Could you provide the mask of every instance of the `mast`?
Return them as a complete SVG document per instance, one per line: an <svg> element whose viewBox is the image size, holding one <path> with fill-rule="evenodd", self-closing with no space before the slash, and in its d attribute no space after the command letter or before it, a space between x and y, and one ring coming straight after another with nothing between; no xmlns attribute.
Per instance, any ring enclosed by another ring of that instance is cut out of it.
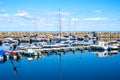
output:
<svg viewBox="0 0 120 80"><path fill-rule="evenodd" d="M38 17L36 15L34 18L34 28L35 36L37 34L38 24Z"/></svg>
<svg viewBox="0 0 120 80"><path fill-rule="evenodd" d="M75 20L74 24L75 28L74 26L75 33L77 31L77 27L76 29L77 25L77 14L78 10L76 9L75 8L74 19L75 17L74 21Z"/></svg>
<svg viewBox="0 0 120 80"><path fill-rule="evenodd" d="M77 20L77 16L76 18L77 13L75 11L75 31L76 33L76 28Z"/></svg>
<svg viewBox="0 0 120 80"><path fill-rule="evenodd" d="M68 29L67 34L68 36L70 32L71 35L71 31L69 30L71 30L70 26L70 22L71 22L69 18L68 23Z"/></svg>
<svg viewBox="0 0 120 80"><path fill-rule="evenodd" d="M62 35L61 26L61 9L59 7L59 26L60 32L59 36L60 34L60 40L61 38L61 33Z"/></svg>

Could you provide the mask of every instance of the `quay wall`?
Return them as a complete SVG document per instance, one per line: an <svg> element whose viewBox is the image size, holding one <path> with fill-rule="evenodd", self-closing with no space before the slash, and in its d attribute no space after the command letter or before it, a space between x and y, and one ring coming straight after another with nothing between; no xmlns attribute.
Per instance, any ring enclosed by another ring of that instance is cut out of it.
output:
<svg viewBox="0 0 120 80"><path fill-rule="evenodd" d="M0 32L0 38L3 38L7 36L12 37L18 37L22 38L24 36L22 35L33 36L37 34L38 37L43 37L48 38L56 34L59 34L59 32ZM99 38L100 41L107 41L120 39L120 32L97 32L97 34ZM76 35L74 36L81 37L86 35L90 35L92 33L90 32L62 32L61 35L63 36L69 34Z"/></svg>

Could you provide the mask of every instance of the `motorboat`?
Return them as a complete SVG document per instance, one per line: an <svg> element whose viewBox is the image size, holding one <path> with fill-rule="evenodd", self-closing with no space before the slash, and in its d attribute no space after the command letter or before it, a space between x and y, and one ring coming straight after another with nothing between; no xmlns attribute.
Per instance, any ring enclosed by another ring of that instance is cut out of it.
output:
<svg viewBox="0 0 120 80"><path fill-rule="evenodd" d="M120 45L119 44L117 41L110 41L107 43L109 46L109 50L118 50Z"/></svg>
<svg viewBox="0 0 120 80"><path fill-rule="evenodd" d="M57 44L45 44L47 45L42 45L42 48L57 48L61 47Z"/></svg>
<svg viewBox="0 0 120 80"><path fill-rule="evenodd" d="M107 50L109 48L109 44L108 46L107 42L98 41L98 42L99 43L90 45L90 48L96 50Z"/></svg>

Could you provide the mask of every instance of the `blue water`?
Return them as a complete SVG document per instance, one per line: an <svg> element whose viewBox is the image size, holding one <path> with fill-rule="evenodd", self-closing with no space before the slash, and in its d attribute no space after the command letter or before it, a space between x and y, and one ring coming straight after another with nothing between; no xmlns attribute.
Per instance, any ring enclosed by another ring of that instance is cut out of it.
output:
<svg viewBox="0 0 120 80"><path fill-rule="evenodd" d="M111 55L113 56L108 55L101 57L97 56L96 53L92 52L84 51L85 52L75 51L75 53L71 52L68 52L64 54L61 51L61 55L57 55L55 54L48 56L47 55L43 56L42 57L37 59L33 59L30 61L29 62L25 56L23 56L19 61L13 60L8 60L5 62L0 64L0 80L120 80L120 52L116 53L118 54Z"/></svg>

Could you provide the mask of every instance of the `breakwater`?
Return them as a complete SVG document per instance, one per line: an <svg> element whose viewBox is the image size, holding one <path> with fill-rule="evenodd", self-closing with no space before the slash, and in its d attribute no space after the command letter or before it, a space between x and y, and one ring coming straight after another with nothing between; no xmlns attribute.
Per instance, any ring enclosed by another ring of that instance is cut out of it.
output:
<svg viewBox="0 0 120 80"><path fill-rule="evenodd" d="M24 36L22 35L33 36L37 34L38 37L43 37L48 38L56 34L59 34L59 32L0 32L0 38L3 38L7 36L12 37L17 37L21 38ZM99 38L100 41L107 41L120 39L120 32L97 32L97 34ZM78 36L76 37L81 37L86 35L90 35L92 33L90 32L62 32L61 35L62 36L70 34L73 35Z"/></svg>

